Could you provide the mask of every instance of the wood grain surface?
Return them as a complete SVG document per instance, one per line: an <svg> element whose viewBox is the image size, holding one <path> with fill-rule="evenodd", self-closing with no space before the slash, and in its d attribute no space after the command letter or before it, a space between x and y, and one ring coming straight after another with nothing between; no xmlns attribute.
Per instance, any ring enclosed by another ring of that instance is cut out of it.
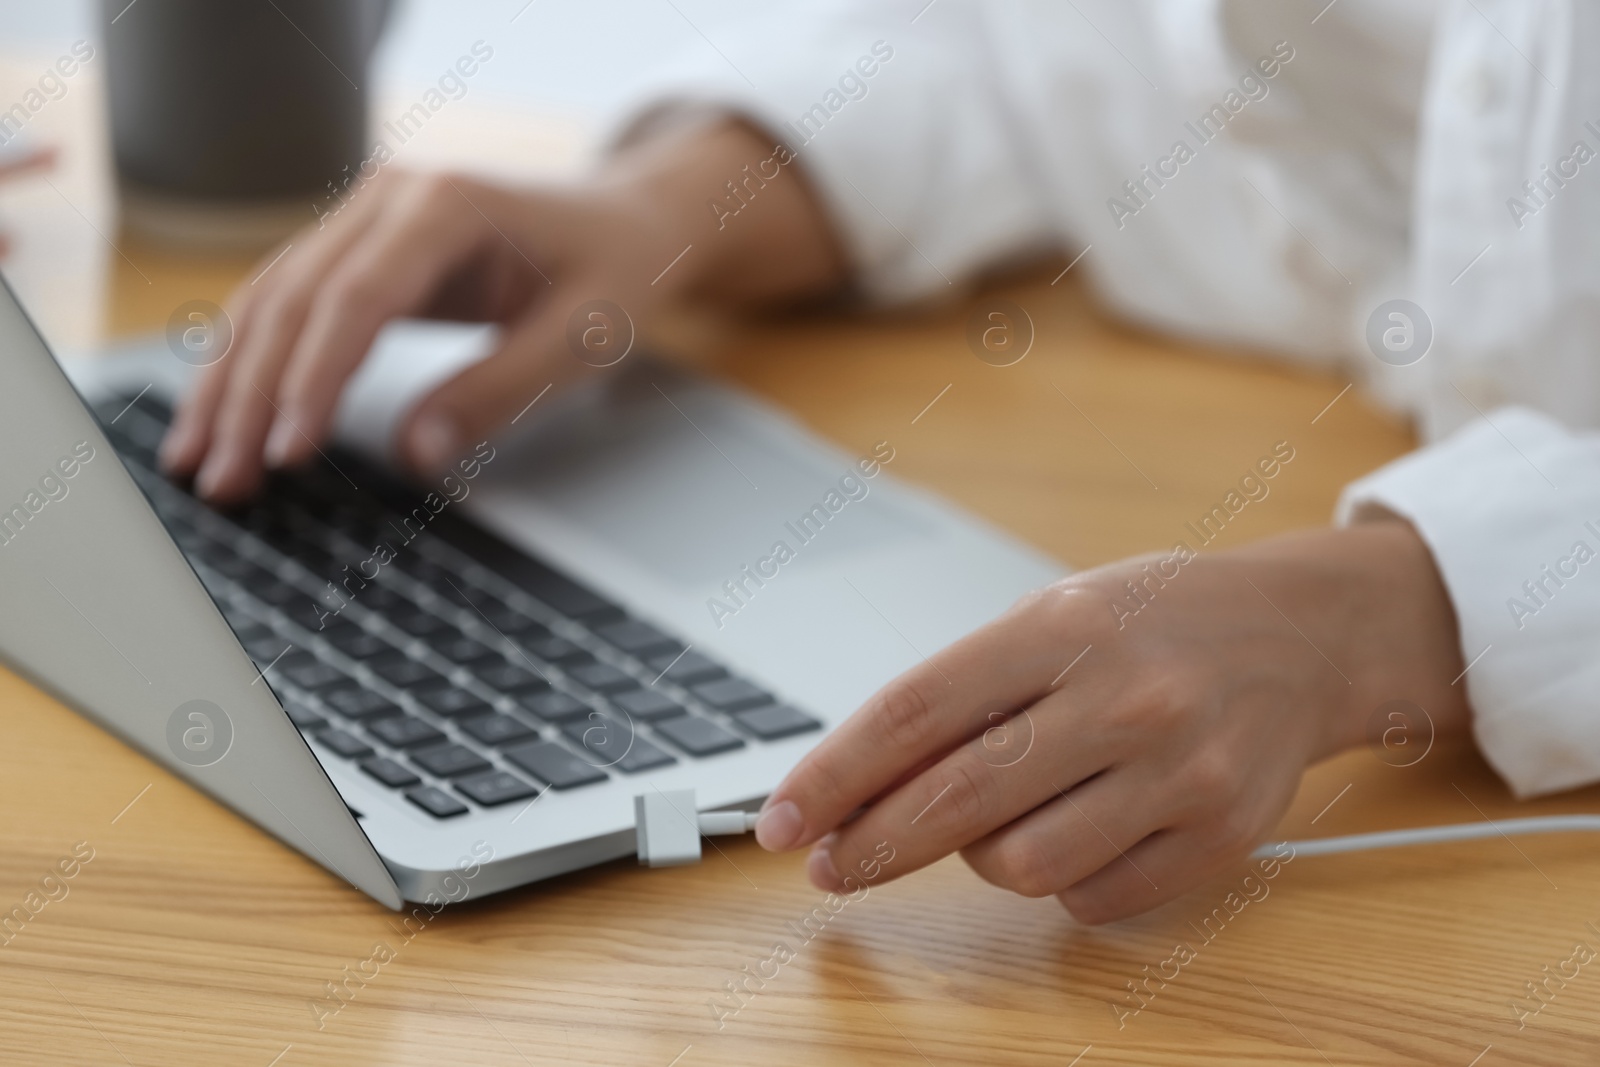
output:
<svg viewBox="0 0 1600 1067"><path fill-rule="evenodd" d="M800 857L766 855L747 839L726 841L699 867L644 872L629 860L450 909L414 929L12 675L0 672L0 708L9 741L0 748L0 915L33 901L38 913L5 929L0 955L0 1062L22 1064L248 1065L787 1064L1413 1064L1591 1064L1600 1045L1600 970L1581 969L1520 1030L1509 1004L1599 935L1600 849L1583 836L1508 839L1288 862L1242 910L1204 926L1249 871L1243 867L1142 918L1094 930L1078 926L1052 901L1020 900L985 885L955 859L867 893L804 940L793 929L823 901L803 880ZM1095 309L1075 271L1053 286L1059 265L931 310L890 316L815 314L719 332L698 354L711 369L785 405L823 435L853 450L893 433L897 475L933 490L1078 566L1167 545L1279 439L1293 442L1298 458L1224 535L1229 544L1326 521L1342 483L1411 447L1407 429L1350 391L1329 408L1349 379L1280 369L1261 359L1186 345L1117 325ZM183 299L220 299L249 266L187 259L120 239L109 217L93 96L76 88L54 110L62 136L84 147L46 187L0 192L0 219L18 238L11 274L53 338L73 344L156 329ZM1392 768L1364 749L1312 769L1278 834L1286 838L1599 807L1600 790L1518 805L1470 748L1438 745L1413 767ZM1012 368L986 366L967 349L967 322L999 298L1022 305L1036 326L1034 349ZM1133 1015L1129 989L1182 943L1195 955ZM794 953L775 973L765 964L781 939ZM5 89L30 68L24 58L0 70ZM328 999L328 983L349 983L345 1000Z"/></svg>

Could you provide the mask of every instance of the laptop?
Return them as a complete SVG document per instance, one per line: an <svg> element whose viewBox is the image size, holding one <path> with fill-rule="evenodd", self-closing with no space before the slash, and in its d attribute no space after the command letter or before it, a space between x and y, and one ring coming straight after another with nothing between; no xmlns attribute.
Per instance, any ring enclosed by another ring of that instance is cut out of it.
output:
<svg viewBox="0 0 1600 1067"><path fill-rule="evenodd" d="M635 798L693 788L700 810L754 808L806 751L893 675L1001 612L1020 594L1065 573L1061 565L893 476L896 458L938 434L937 419L901 420L859 455L842 452L747 393L640 357L568 393L533 398L510 428L431 482L400 479L383 461L395 420L428 384L486 350L485 331L400 323L385 331L342 405L336 439L311 467L273 475L258 500L233 512L214 510L157 471L156 450L191 370L160 338L112 356L59 364L8 286L0 299L0 658L168 769L387 906L481 896L635 853Z"/></svg>

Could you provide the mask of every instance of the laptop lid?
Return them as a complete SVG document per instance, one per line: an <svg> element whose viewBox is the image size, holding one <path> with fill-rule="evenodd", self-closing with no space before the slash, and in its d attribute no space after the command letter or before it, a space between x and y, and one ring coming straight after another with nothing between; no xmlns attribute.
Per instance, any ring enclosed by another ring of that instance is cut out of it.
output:
<svg viewBox="0 0 1600 1067"><path fill-rule="evenodd" d="M4 279L0 276L0 660L187 780L392 909L403 904L394 879L105 437Z"/></svg>

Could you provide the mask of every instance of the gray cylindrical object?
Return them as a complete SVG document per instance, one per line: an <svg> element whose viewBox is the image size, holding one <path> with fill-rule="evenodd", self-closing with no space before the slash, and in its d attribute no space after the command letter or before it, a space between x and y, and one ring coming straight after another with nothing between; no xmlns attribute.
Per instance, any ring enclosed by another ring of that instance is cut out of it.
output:
<svg viewBox="0 0 1600 1067"><path fill-rule="evenodd" d="M347 166L357 166L367 145L367 64L390 4L383 0L179 0L101 0L112 144L126 225L150 237L187 244L264 245L314 218L310 208Z"/></svg>

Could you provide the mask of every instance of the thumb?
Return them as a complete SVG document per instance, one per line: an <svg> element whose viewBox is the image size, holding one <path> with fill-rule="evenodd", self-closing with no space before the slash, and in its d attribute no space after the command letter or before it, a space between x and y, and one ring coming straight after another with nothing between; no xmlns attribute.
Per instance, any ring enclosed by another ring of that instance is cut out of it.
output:
<svg viewBox="0 0 1600 1067"><path fill-rule="evenodd" d="M621 306L605 299L583 299L570 289L557 293L514 325L490 355L455 375L422 399L405 419L397 438L403 460L420 473L440 472L471 446L519 418L548 390L561 388L622 360L633 347L634 321Z"/></svg>

